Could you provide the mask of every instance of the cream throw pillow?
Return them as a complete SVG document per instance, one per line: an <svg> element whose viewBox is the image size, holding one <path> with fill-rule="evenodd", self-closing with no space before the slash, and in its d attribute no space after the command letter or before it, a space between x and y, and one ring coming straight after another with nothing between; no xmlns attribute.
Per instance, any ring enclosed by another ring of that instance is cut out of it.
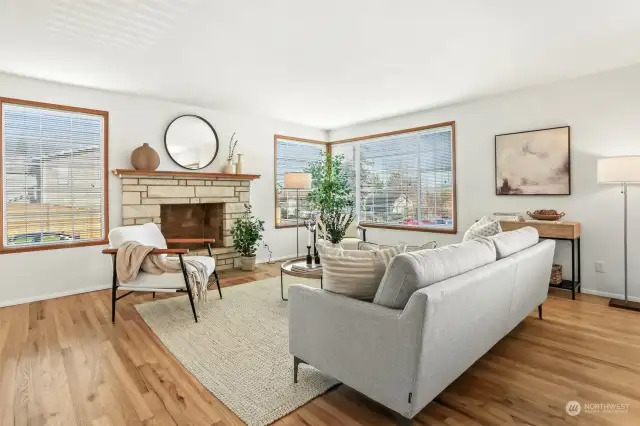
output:
<svg viewBox="0 0 640 426"><path fill-rule="evenodd" d="M503 231L502 230L499 222L495 220L491 220L489 217L485 216L479 220L472 225L465 233L463 238L463 242L475 239L481 237L489 237L497 234Z"/></svg>
<svg viewBox="0 0 640 426"><path fill-rule="evenodd" d="M365 251L355 250L346 250L322 246L319 250L323 272L323 288L328 291L363 300L372 301L388 265L394 256L405 251L405 245L382 250Z"/></svg>

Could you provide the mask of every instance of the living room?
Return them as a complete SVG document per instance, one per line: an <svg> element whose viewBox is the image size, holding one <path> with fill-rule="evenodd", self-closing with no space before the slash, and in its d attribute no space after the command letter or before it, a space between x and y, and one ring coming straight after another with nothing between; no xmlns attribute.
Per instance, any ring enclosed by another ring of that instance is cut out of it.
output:
<svg viewBox="0 0 640 426"><path fill-rule="evenodd" d="M0 208L0 424L7 424L177 424L380 425L411 421L415 424L636 424L640 411L638 382L640 277L635 212L640 211L637 143L640 85L639 6L633 2L482 2L280 2L28 1L0 0L0 86L3 202ZM457 260L474 243L473 267ZM195 163L182 154L197 145L201 152ZM437 281L437 258L451 260ZM62 121L80 119L83 127L62 128ZM393 286L414 277L411 289ZM346 202L335 208L339 189ZM521 186L503 180L518 175Z"/></svg>

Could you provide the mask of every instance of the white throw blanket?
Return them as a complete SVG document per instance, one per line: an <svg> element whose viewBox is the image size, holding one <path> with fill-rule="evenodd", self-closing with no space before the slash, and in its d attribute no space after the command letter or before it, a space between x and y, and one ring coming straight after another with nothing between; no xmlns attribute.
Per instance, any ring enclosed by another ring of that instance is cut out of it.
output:
<svg viewBox="0 0 640 426"><path fill-rule="evenodd" d="M158 275L165 273L182 273L182 270L179 259L170 258L151 253L155 247L146 246L134 241L128 241L121 245L118 249L116 261L116 268L118 279L121 283L125 283L135 280L140 270L151 274ZM191 289L192 295L196 301L206 301L207 297L208 275L206 266L201 262L187 258L183 258L187 272L187 276Z"/></svg>

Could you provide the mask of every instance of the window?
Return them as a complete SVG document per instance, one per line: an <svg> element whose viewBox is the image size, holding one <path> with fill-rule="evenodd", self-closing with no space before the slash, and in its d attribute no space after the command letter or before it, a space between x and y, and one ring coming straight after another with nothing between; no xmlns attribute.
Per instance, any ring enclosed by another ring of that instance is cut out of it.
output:
<svg viewBox="0 0 640 426"><path fill-rule="evenodd" d="M456 233L455 166L455 124L452 122L331 143L333 155L344 155L344 166L353 184L356 195L356 207L359 223L364 226L448 233Z"/></svg>
<svg viewBox="0 0 640 426"><path fill-rule="evenodd" d="M296 209L297 195L299 195L299 223L301 227L303 221L309 219L311 213L306 200L307 191L300 191L283 189L285 172L304 172L310 164L323 158L325 154L327 145L325 142L294 138L284 136L274 135L276 190L275 197L276 205L275 220L276 228L295 227L297 222Z"/></svg>
<svg viewBox="0 0 640 426"><path fill-rule="evenodd" d="M1 113L0 122L2 153L0 167L2 177L1 186L3 198L0 213L2 221L0 251L6 252L38 250L105 243L108 224L107 173L107 156L108 112L0 98Z"/></svg>

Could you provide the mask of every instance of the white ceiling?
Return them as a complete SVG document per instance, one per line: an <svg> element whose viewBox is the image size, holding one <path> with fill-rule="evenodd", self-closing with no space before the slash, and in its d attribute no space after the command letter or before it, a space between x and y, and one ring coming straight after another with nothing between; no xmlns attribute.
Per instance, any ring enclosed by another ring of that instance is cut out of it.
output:
<svg viewBox="0 0 640 426"><path fill-rule="evenodd" d="M147 0L0 0L0 71L90 87L151 96L201 106L241 110L328 129L379 118L629 65L640 61L640 1L634 0Z"/></svg>

